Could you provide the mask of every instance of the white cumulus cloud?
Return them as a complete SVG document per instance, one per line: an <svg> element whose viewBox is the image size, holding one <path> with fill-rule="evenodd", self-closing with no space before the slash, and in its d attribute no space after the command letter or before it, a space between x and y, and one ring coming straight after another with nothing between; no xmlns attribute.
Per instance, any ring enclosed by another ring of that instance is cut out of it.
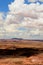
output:
<svg viewBox="0 0 43 65"><path fill-rule="evenodd" d="M43 4L34 3L28 4L24 4L24 0L14 0L14 2L12 2L12 3L8 5L9 9L9 11L4 21L3 19L0 15L0 19L1 23L0 23L2 28L4 32L3 35L4 35L3 38L5 35L5 38L10 38L15 37L20 38L33 39L43 39ZM36 0L29 0L33 2ZM2 27L2 25L3 25L3 26Z"/></svg>

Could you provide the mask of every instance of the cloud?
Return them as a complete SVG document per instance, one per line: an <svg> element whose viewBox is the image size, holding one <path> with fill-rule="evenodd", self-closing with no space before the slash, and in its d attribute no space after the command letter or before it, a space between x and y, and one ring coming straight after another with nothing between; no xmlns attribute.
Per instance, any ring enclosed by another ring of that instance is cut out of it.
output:
<svg viewBox="0 0 43 65"><path fill-rule="evenodd" d="M1 30L0 30L2 32L2 35L0 35L0 36L2 36L2 38L13 38L13 37L15 38L16 36L17 38L26 38L26 39L43 39L43 4L39 4L39 3L38 4L36 3L36 4L35 3L31 3L31 4L24 4L24 0L15 0L15 1L8 5L9 8L9 12L7 14L6 18L3 20L3 17L2 14L0 15L0 20L1 22L0 22ZM33 0L31 0L32 2ZM3 31L5 31L3 32ZM1 34L1 33L0 33ZM1 37L0 38L1 38Z"/></svg>
<svg viewBox="0 0 43 65"><path fill-rule="evenodd" d="M3 33L5 33L4 28L4 18L3 20L4 14L0 12L0 40L2 37L3 39L5 34Z"/></svg>
<svg viewBox="0 0 43 65"><path fill-rule="evenodd" d="M37 2L38 1L43 2L43 0L27 0L30 2Z"/></svg>
<svg viewBox="0 0 43 65"><path fill-rule="evenodd" d="M30 2L36 2L38 0L27 0Z"/></svg>
<svg viewBox="0 0 43 65"><path fill-rule="evenodd" d="M43 0L38 0L41 2L43 2Z"/></svg>

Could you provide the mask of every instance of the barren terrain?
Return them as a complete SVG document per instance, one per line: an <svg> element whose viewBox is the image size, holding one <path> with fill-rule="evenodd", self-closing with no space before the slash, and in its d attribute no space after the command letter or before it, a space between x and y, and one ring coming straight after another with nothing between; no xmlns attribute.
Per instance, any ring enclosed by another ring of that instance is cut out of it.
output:
<svg viewBox="0 0 43 65"><path fill-rule="evenodd" d="M36 41L32 40L34 41L30 40L0 40L0 65L43 65L43 41Z"/></svg>
<svg viewBox="0 0 43 65"><path fill-rule="evenodd" d="M29 40L0 40L0 49L9 49L22 48L43 48L43 41L39 41Z"/></svg>

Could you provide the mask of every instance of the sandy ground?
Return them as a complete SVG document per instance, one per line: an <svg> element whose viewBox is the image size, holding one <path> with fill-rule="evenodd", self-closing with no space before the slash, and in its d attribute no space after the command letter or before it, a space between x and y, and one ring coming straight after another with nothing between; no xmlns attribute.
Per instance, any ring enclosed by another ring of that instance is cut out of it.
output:
<svg viewBox="0 0 43 65"><path fill-rule="evenodd" d="M25 57L11 57L13 56L9 57L0 58L0 65L43 65L43 53L39 54L35 56Z"/></svg>

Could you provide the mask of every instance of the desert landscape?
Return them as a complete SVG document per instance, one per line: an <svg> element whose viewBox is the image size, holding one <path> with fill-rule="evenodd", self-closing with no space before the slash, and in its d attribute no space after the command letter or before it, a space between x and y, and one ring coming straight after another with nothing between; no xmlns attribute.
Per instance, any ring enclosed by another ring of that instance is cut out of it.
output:
<svg viewBox="0 0 43 65"><path fill-rule="evenodd" d="M43 40L30 40L16 39L5 39L7 40L3 39L1 40L0 41L0 65L43 65Z"/></svg>
<svg viewBox="0 0 43 65"><path fill-rule="evenodd" d="M43 65L43 0L0 0L0 65Z"/></svg>

